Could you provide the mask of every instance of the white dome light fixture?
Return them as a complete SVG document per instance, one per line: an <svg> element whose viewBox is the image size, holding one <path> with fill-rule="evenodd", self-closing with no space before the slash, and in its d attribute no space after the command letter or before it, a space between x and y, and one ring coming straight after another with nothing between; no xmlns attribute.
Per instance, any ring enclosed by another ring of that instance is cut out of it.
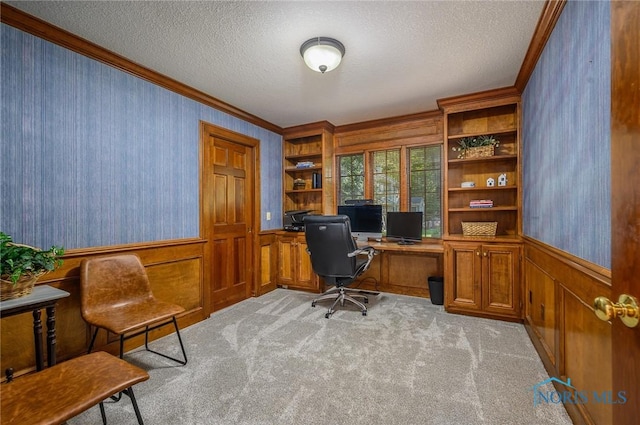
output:
<svg viewBox="0 0 640 425"><path fill-rule="evenodd" d="M315 37L303 43L300 49L300 52L307 66L317 72L325 73L338 67L345 52L345 46L340 42L332 38L324 37Z"/></svg>

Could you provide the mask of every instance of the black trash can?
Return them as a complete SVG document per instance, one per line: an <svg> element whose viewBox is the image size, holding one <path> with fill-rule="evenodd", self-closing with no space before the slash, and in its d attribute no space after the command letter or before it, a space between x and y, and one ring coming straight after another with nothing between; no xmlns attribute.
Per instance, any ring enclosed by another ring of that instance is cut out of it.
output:
<svg viewBox="0 0 640 425"><path fill-rule="evenodd" d="M435 305L444 305L444 278L437 276L432 276L428 278L428 284L431 302Z"/></svg>

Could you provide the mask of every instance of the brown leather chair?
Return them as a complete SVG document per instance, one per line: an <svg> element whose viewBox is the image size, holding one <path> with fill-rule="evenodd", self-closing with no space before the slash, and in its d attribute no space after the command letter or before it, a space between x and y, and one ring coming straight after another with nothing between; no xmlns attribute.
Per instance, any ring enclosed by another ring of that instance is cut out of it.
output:
<svg viewBox="0 0 640 425"><path fill-rule="evenodd" d="M88 350L92 351L98 331L101 328L120 336L120 358L123 358L124 340L145 334L145 349L183 365L187 364L187 357L175 316L185 311L182 306L158 300L153 295L145 269L137 255L128 254L84 259L81 264L81 311L83 319L95 328ZM184 361L150 349L148 345L148 332L173 323L180 345Z"/></svg>

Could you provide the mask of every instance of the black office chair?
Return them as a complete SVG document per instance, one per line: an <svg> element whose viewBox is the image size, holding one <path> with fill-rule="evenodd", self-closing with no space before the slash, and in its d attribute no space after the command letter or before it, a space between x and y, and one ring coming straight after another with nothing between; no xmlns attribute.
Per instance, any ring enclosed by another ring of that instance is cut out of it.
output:
<svg viewBox="0 0 640 425"><path fill-rule="evenodd" d="M316 215L304 216L305 234L313 270L317 274L328 284L335 286L311 303L314 308L317 302L332 298L333 303L324 317L328 318L334 313L334 309L339 302L342 307L346 300L360 307L363 316L367 316L367 309L364 304L368 302L367 294L378 295L373 292L366 292L345 288L350 284L360 275L367 270L376 252L374 248L369 246L358 248L352 236L349 218L345 215L326 216ZM360 254L365 254L367 258L356 258ZM362 302L356 299L362 299Z"/></svg>

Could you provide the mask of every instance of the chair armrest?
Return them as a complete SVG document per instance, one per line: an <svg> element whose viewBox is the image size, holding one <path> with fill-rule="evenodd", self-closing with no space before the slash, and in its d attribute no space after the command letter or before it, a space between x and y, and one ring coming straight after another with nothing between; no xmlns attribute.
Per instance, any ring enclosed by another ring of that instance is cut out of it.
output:
<svg viewBox="0 0 640 425"><path fill-rule="evenodd" d="M354 257L358 255L364 254L369 255L376 255L378 252L373 247L369 246L363 246L348 254L348 257Z"/></svg>
<svg viewBox="0 0 640 425"><path fill-rule="evenodd" d="M378 252L373 247L369 246L363 246L350 253L348 253L348 257L354 257L358 255L366 254L368 258L364 266L359 269L361 273L367 270L372 262L373 258Z"/></svg>

